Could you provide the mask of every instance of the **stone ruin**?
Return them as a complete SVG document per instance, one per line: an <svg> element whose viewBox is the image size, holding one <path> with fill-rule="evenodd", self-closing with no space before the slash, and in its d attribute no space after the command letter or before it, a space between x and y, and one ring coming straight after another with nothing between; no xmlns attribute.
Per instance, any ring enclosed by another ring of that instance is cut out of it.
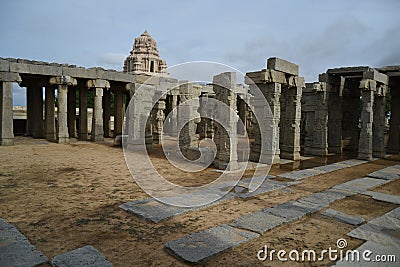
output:
<svg viewBox="0 0 400 267"><path fill-rule="evenodd" d="M236 140L229 142L224 132L210 118L200 118L184 125L180 134L176 131L192 114L175 114L169 121L164 120L174 108L189 99L201 99L196 107L191 107L190 112L202 116L213 113L213 106L209 105L210 99L218 99L237 111L237 116L225 118L229 121L231 138L239 138L245 131L255 140L251 143L250 160L258 161L271 151L261 150L261 132L251 108L265 108L266 103L255 98L252 93L254 85L259 88L270 106L272 115L272 133L275 150L273 163L279 163L281 159L300 160L302 155L326 156L330 153L340 154L346 151L356 152L358 159L384 158L386 153L399 154L400 147L400 65L379 68L363 67L353 67L330 69L320 75L318 82L307 83L299 75L299 65L277 58L268 58L266 69L245 74L248 85L238 85L232 72L214 76L214 81L223 79L225 86L189 83L168 77L165 60L160 59L154 39L146 32L135 40L134 47L124 64L124 72L99 68L84 68L73 65L9 58L0 58L0 141L2 146L14 144L13 116L13 82L26 88L27 106L26 135L64 144L71 139L101 141L105 138L114 138L119 144L123 128L124 118L129 102L138 87L147 86L148 95L143 95L141 103L132 108L138 112L143 109L150 112L150 120L142 123L146 123L146 130L135 138L145 138L147 147L162 143L163 127L168 128L171 135L179 137L180 149L196 149L200 140L206 138L213 139L218 149L214 164L218 168L236 169L235 163L229 167L226 162L239 162ZM88 93L92 94L94 99L91 132L88 131ZM151 98L165 91L172 88L152 107ZM110 127L111 111L111 98L114 102L114 112L113 131ZM390 100L390 122L386 123L386 103ZM76 90L79 96L79 113L76 112ZM242 127L238 127L238 120L242 121ZM54 96L57 90L57 102Z"/></svg>

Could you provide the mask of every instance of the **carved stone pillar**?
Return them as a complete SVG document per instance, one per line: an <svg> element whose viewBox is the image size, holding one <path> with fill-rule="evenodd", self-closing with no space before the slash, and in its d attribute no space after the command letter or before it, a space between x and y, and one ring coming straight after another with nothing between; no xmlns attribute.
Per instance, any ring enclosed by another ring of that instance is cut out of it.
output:
<svg viewBox="0 0 400 267"><path fill-rule="evenodd" d="M88 80L87 84L88 88L93 88L93 97L94 95L93 106L94 104L93 113L92 125L91 140L94 141L103 141L104 139L103 122L103 109L102 104L103 90L106 89L110 88L109 82L105 80L99 79L95 79L97 80Z"/></svg>
<svg viewBox="0 0 400 267"><path fill-rule="evenodd" d="M372 80L365 79L360 82L360 87L362 90L362 101L361 124L361 129L359 141L358 159L367 160L371 160L373 152L372 146L373 140L373 127L374 113L373 109L374 101L374 93L376 86L376 81Z"/></svg>
<svg viewBox="0 0 400 267"><path fill-rule="evenodd" d="M281 158L289 159L294 160L300 160L300 132L301 110L301 98L302 86L294 86L286 87L282 89L282 93L284 105L280 110L284 111L283 121L281 117L281 123L284 127L284 132L280 132L280 153Z"/></svg>
<svg viewBox="0 0 400 267"><path fill-rule="evenodd" d="M214 165L220 169L233 170L238 169L237 156L237 123L238 119L237 110L237 98L235 89L236 85L236 72L227 72L220 74L213 77L213 89L216 95L216 99L226 104L234 112L230 112L217 106L217 113L221 112L223 114L217 114L218 118L225 123L227 128L223 129L221 125L217 125L214 138L217 149Z"/></svg>
<svg viewBox="0 0 400 267"><path fill-rule="evenodd" d="M77 86L77 80L69 76L58 76L50 78L50 85L57 85L58 106L57 111L57 116L58 120L57 127L57 143L65 143L69 142L69 138L67 122L67 98L68 86Z"/></svg>
<svg viewBox="0 0 400 267"><path fill-rule="evenodd" d="M328 153L328 144L327 140L328 122L328 106L327 87L326 83L320 82L322 83L314 83L313 90L315 94L314 101L315 99L315 107L314 120L313 135L312 146L309 151L309 154L313 155L322 156L326 156Z"/></svg>
<svg viewBox="0 0 400 267"><path fill-rule="evenodd" d="M57 141L56 134L55 113L55 101L54 86L46 86L45 89L45 135L47 140L53 142Z"/></svg>
<svg viewBox="0 0 400 267"><path fill-rule="evenodd" d="M79 128L78 139L84 141L88 140L88 110L87 112L88 106L88 88L85 86L80 86L79 89Z"/></svg>
<svg viewBox="0 0 400 267"><path fill-rule="evenodd" d="M342 107L343 99L342 94L344 83L344 78L341 78L336 81L332 81L328 79L321 80L321 75L320 77L320 81L326 81L330 84L329 87L330 91L328 91L328 151L331 153L342 154L342 118L343 114Z"/></svg>
<svg viewBox="0 0 400 267"><path fill-rule="evenodd" d="M32 85L31 88L33 96L32 101L33 99L32 112L33 110L32 119L33 123L32 132L32 136L35 138L43 138L44 136L44 131L43 110L43 88L40 86Z"/></svg>
<svg viewBox="0 0 400 267"><path fill-rule="evenodd" d="M111 115L111 94L110 90L106 89L104 89L103 94L103 127L104 137L111 137L110 121Z"/></svg>
<svg viewBox="0 0 400 267"><path fill-rule="evenodd" d="M122 91L118 90L117 89L114 93L114 132L113 136L114 138L122 134L123 116L124 111L123 110L123 96Z"/></svg>
<svg viewBox="0 0 400 267"><path fill-rule="evenodd" d="M20 83L21 79L17 73L1 73L0 76L0 146L9 146L14 144L13 123L13 102L12 83L16 82Z"/></svg>
<svg viewBox="0 0 400 267"><path fill-rule="evenodd" d="M68 91L67 101L68 103L67 111L68 123L68 132L70 137L76 137L76 89L74 88L69 88Z"/></svg>
<svg viewBox="0 0 400 267"><path fill-rule="evenodd" d="M387 85L380 85L377 89L375 96L373 109L374 113L373 118L373 141L372 145L373 153L373 157L381 158L385 158L385 133L384 135L385 129L385 115L386 101L386 97Z"/></svg>
<svg viewBox="0 0 400 267"><path fill-rule="evenodd" d="M391 112L390 123L389 134L388 149L388 153L394 154L398 154L400 151L400 96L400 87L396 87L392 86L390 91L391 97Z"/></svg>

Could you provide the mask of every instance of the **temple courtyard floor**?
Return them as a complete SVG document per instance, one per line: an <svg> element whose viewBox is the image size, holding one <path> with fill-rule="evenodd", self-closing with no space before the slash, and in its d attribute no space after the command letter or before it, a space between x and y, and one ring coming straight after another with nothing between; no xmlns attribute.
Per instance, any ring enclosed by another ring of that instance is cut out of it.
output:
<svg viewBox="0 0 400 267"><path fill-rule="evenodd" d="M330 247L336 248L337 239L346 239L348 249L356 249L369 238L359 239L346 234L400 207L398 200L400 196L400 179L384 179L385 183L368 186L361 190L340 186L349 181L365 177L376 171L400 164L400 154L327 172L320 172L298 180L285 177L298 165L290 163L272 167L269 174L277 177L271 180L284 183L294 181L298 182L247 197L232 197L210 206L173 215L157 222L130 213L120 207L125 202L150 198L134 181L126 165L122 149L111 145L111 139L101 143L71 141L70 144L57 144L38 139L17 136L15 146L0 147L0 218L16 227L38 250L48 257L49 262L39 266L50 266L51 259L58 255L90 244L99 251L115 266L180 266L197 259L185 258L185 252L177 250L174 241L183 239L182 244L186 245L185 240L189 235L222 225L236 225L234 229L243 229L249 233L257 233L256 237L216 251L206 252L199 256L199 263L211 266L244 265L330 265L335 263L327 257L316 263L298 262L260 261L256 255L266 244L269 249L289 251L295 249L300 251L308 249L319 251ZM258 229L250 229L238 219L281 204L295 201L335 187L341 192L352 192L344 197L330 201L327 205L294 219L281 217L287 220L272 227L263 225ZM150 152L152 161L158 170L172 182L187 186L202 185L215 179L221 174L210 168L197 174L189 174L175 169L165 159L159 147ZM311 158L301 163L300 168L306 169L342 161L348 158ZM351 218L361 219L358 224L321 214L329 208L338 211ZM393 196L388 202L367 192L378 192ZM396 241L400 239L398 224L388 236ZM251 175L251 171L246 171L245 177Z"/></svg>

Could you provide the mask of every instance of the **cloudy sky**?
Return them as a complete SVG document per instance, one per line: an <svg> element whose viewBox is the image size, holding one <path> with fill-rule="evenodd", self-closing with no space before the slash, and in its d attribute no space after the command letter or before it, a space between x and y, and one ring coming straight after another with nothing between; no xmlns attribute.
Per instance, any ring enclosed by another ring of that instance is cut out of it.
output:
<svg viewBox="0 0 400 267"><path fill-rule="evenodd" d="M146 29L155 38L162 58L166 59L169 66L190 61L213 61L229 65L243 72L258 70L265 67L266 58L277 56L299 64L300 68L300 75L305 77L308 82L316 81L319 74L332 67L364 65L377 66L400 64L400 0L335 0L327 1L309 0L219 1L211 0L189 1L180 0L172 1L147 1L123 0L105 1L75 0L67 1L45 0L0 0L0 21L0 57L11 57L72 64L87 67L97 66L122 70L123 61L131 49L134 39ZM25 104L24 91L15 90L15 104Z"/></svg>

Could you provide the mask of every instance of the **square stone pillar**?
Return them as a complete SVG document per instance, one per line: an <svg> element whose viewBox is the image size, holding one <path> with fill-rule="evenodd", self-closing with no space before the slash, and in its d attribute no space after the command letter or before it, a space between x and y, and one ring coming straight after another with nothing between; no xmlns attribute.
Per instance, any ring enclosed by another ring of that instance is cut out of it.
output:
<svg viewBox="0 0 400 267"><path fill-rule="evenodd" d="M280 148L279 144L280 140L280 129L281 107L280 103L281 91L281 83L261 83L256 85L260 89L267 101L270 107L273 116L272 121L272 138L274 153L273 164L277 164L280 163ZM258 161L263 158L268 159L272 152L268 151L262 151L261 144L261 135L260 128L257 123L255 126L256 129L255 134L255 140L251 145L251 149L250 160L262 163L270 163L266 162ZM264 114L265 118L269 112L265 110L267 107L263 100L253 99L252 102L255 110L260 110L260 114ZM260 155L265 154L265 157Z"/></svg>
<svg viewBox="0 0 400 267"><path fill-rule="evenodd" d="M344 95L343 98L344 106L345 104L347 108L343 107L343 114L345 114L343 117L343 138L347 138L349 142L347 146L347 150L354 151L358 151L359 137L359 128L358 128L360 116L359 109L355 108L360 106L360 88L350 88L350 91L348 95Z"/></svg>
<svg viewBox="0 0 400 267"><path fill-rule="evenodd" d="M237 124L238 120L237 109L236 80L236 72L225 72L213 77L213 89L216 95L217 100L227 105L232 111L229 112L217 106L217 117L220 121L225 123L227 128L223 129L221 125L216 124L214 140L217 148L217 152L214 160L214 164L217 168L224 169L229 171L238 169L239 167L237 161Z"/></svg>
<svg viewBox="0 0 400 267"><path fill-rule="evenodd" d="M315 105L314 121L312 146L309 150L309 154L313 155L322 156L326 156L328 153L328 107L327 84L322 82L320 83L314 83L313 86Z"/></svg>
<svg viewBox="0 0 400 267"><path fill-rule="evenodd" d="M280 138L280 154L281 158L293 160L300 160L300 132L301 110L301 99L302 87L298 86L285 86L285 88L282 88L281 105L281 118L280 123L281 127Z"/></svg>
<svg viewBox="0 0 400 267"><path fill-rule="evenodd" d="M110 88L109 82L105 80L97 79L95 80L89 80L87 83L88 88L93 88L93 97L94 95L93 103L94 107L93 108L92 131L91 136L91 140L94 141L103 141L104 139L103 122L103 109L102 104L103 90L106 89Z"/></svg>
<svg viewBox="0 0 400 267"><path fill-rule="evenodd" d="M12 82L8 81L0 81L0 146L7 146L14 145L13 122L13 103L12 86ZM2 159L5 160L7 159Z"/></svg>
<svg viewBox="0 0 400 267"><path fill-rule="evenodd" d="M104 137L111 137L110 121L111 113L111 93L109 89L104 89L103 92L103 125Z"/></svg>
<svg viewBox="0 0 400 267"><path fill-rule="evenodd" d="M72 87L71 86L68 90L67 101L67 115L68 119L67 120L69 137L75 137L77 136L76 131L76 89Z"/></svg>
<svg viewBox="0 0 400 267"><path fill-rule="evenodd" d="M124 112L123 107L123 95L122 91L118 90L114 91L114 132L113 136L114 138L118 136L118 135L122 135L123 116Z"/></svg>
<svg viewBox="0 0 400 267"><path fill-rule="evenodd" d="M77 80L69 76L58 76L50 78L50 85L57 85L57 94L58 98L57 105L58 103L57 112L57 117L58 121L57 126L57 132L56 137L58 143L65 143L69 142L69 137L67 119L67 102L68 86L76 86Z"/></svg>
<svg viewBox="0 0 400 267"><path fill-rule="evenodd" d="M200 103L196 105L192 104L195 102L191 101L190 103L186 102L198 97L195 93L195 91L192 84L182 80L182 84L179 86L181 103L180 103L177 116L178 126L181 130L178 134L179 144L180 149L184 151L185 149L194 148L198 148L198 138L196 135L197 123L200 121L191 120L189 119L197 116Z"/></svg>
<svg viewBox="0 0 400 267"><path fill-rule="evenodd" d="M365 79L360 82L360 87L362 90L362 101L361 124L361 129L359 141L358 159L365 160L371 160L373 152L372 146L373 142L373 127L374 113L373 109L374 103L374 93L376 86L376 82L372 80Z"/></svg>
<svg viewBox="0 0 400 267"><path fill-rule="evenodd" d="M83 86L80 86L79 89L79 126L78 139L82 141L84 141L88 140L88 114L87 110L88 106L87 101L88 103L88 91L87 87Z"/></svg>
<svg viewBox="0 0 400 267"><path fill-rule="evenodd" d="M32 118L33 122L32 131L32 136L35 138L44 138L44 131L43 110L43 87L39 86L32 85L31 87L33 96L33 100L32 111L33 111Z"/></svg>
<svg viewBox="0 0 400 267"><path fill-rule="evenodd" d="M53 142L57 141L56 140L56 136L55 111L55 100L54 87L52 86L46 86L45 89L45 135L47 140Z"/></svg>
<svg viewBox="0 0 400 267"><path fill-rule="evenodd" d="M238 124L238 134L243 135L244 135L246 128L247 121L246 120L246 105L245 101L241 98L239 98L237 99L238 105L238 113L239 117L242 122Z"/></svg>
<svg viewBox="0 0 400 267"><path fill-rule="evenodd" d="M152 110L152 130L153 140L155 144L162 144L163 132L163 127L165 116L164 111L166 107L166 95L164 95L160 97L160 98L154 106ZM163 93L158 91L156 95Z"/></svg>
<svg viewBox="0 0 400 267"><path fill-rule="evenodd" d="M178 128L177 119L177 112L175 111L173 116L171 118L171 124L170 122L171 128L171 135L173 136L177 136L177 126ZM178 103L178 98L179 90L172 90L172 95L171 110L173 110L177 107Z"/></svg>
<svg viewBox="0 0 400 267"><path fill-rule="evenodd" d="M372 145L373 151L373 157L380 158L384 158L385 156L385 138L384 134L385 126L385 114L386 102L386 98L383 94L382 96L375 96L374 103L373 112L374 110L373 121L373 141Z"/></svg>
<svg viewBox="0 0 400 267"><path fill-rule="evenodd" d="M342 106L343 101L342 94L342 85L338 84L331 84L330 87L331 90L328 93L328 151L331 153L342 154L342 115L343 117ZM344 78L343 83L344 85Z"/></svg>
<svg viewBox="0 0 400 267"><path fill-rule="evenodd" d="M390 123L389 134L388 147L387 152L392 154L396 154L400 153L400 98L400 87L394 87L392 86L390 91L391 97L391 112Z"/></svg>
<svg viewBox="0 0 400 267"><path fill-rule="evenodd" d="M26 95L27 111L26 130L26 135L28 136L32 136L33 130L33 103L34 105L33 97L33 93L34 89L28 86L26 88Z"/></svg>

